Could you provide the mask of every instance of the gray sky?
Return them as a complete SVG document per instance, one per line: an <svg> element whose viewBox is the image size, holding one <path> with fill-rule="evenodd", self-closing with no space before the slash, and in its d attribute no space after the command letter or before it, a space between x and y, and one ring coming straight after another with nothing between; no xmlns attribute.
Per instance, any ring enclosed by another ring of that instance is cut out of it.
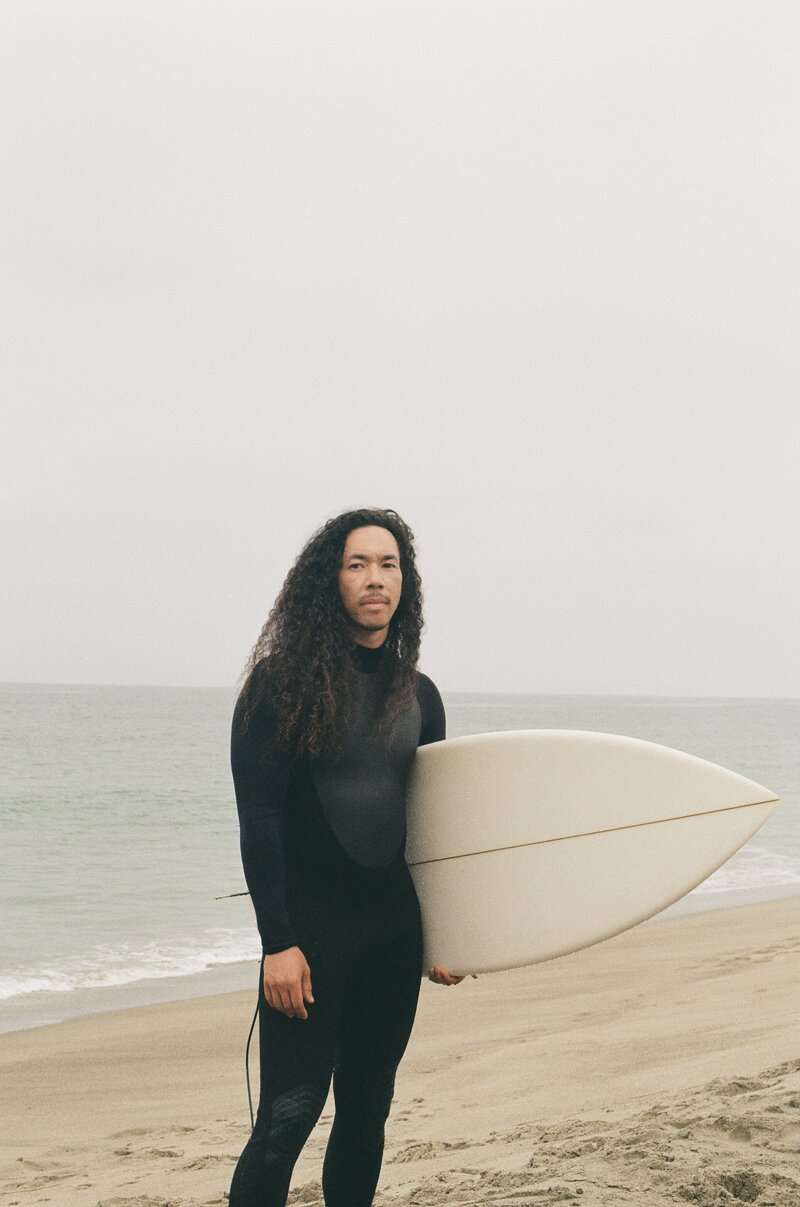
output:
<svg viewBox="0 0 800 1207"><path fill-rule="evenodd" d="M0 680L232 685L298 547L324 518L350 505L395 506L416 529L428 605L423 665L444 690L796 696L800 693L800 382L799 297L800 7L786 2L600 0L286 3L5 0L0 10L2 378L3 589Z"/></svg>

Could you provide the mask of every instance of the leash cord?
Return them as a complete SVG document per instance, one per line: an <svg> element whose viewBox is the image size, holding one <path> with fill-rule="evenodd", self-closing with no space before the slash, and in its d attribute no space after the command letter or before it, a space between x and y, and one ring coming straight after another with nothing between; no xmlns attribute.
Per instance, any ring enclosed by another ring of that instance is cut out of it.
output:
<svg viewBox="0 0 800 1207"><path fill-rule="evenodd" d="M249 1061L250 1046L256 1022L259 1012L259 1004L257 1000L256 1007L251 1024L246 1043L245 1058L245 1069L248 1101L251 1129L251 1134L254 1129L254 1117L250 1078Z"/></svg>

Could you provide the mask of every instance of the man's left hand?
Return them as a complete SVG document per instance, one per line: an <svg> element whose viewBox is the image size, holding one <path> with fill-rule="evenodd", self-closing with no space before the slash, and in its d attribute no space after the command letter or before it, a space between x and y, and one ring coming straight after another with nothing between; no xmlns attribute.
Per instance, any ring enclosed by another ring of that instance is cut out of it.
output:
<svg viewBox="0 0 800 1207"><path fill-rule="evenodd" d="M438 965L435 965L428 970L428 979L434 983L449 986L460 984L465 979L466 975L455 975ZM473 979L477 979L477 974L470 974Z"/></svg>

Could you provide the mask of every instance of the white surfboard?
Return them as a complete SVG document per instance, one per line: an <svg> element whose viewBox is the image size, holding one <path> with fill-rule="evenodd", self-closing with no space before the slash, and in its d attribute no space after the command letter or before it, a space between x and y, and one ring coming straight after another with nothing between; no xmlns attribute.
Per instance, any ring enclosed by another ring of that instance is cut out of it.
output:
<svg viewBox="0 0 800 1207"><path fill-rule="evenodd" d="M456 973L495 971L547 960L602 941L654 915L695 887L731 856L763 823L779 801L774 793L737 774L688 754L638 739L583 731L533 730L472 735L419 748L409 784L407 857L423 911L426 968L438 963Z"/></svg>

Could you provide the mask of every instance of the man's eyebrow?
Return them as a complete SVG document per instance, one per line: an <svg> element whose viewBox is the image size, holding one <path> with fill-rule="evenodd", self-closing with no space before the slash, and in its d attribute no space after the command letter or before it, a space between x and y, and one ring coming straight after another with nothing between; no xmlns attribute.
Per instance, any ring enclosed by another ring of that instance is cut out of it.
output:
<svg viewBox="0 0 800 1207"><path fill-rule="evenodd" d="M369 555L357 552L354 552L348 555L348 560L368 560ZM378 555L381 560L398 560L398 555L392 552L388 552Z"/></svg>

